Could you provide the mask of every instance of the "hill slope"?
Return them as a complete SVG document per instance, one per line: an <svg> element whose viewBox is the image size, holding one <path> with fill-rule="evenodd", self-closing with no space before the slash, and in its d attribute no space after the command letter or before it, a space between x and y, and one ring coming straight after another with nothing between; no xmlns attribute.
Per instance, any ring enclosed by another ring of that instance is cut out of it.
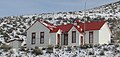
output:
<svg viewBox="0 0 120 57"><path fill-rule="evenodd" d="M40 19L53 24L56 25L61 25L61 24L66 22L67 23L73 23L74 20L79 20L84 21L84 12L86 12L86 15L85 15L87 18L86 22L87 21L96 21L103 20L107 20L110 27L112 31L113 37L118 38L119 38L118 36L120 35L119 31L120 33L120 1L119 1L117 2L116 2L104 5L91 9L89 9L85 11L80 11L70 12L66 12L50 13L46 13L38 14L28 15L14 16L4 17L0 19L0 35L1 35L0 37L4 37L5 39L6 40L14 38L20 38L25 39L26 37L26 32L25 32L27 28L28 28L36 21L34 20Z"/></svg>

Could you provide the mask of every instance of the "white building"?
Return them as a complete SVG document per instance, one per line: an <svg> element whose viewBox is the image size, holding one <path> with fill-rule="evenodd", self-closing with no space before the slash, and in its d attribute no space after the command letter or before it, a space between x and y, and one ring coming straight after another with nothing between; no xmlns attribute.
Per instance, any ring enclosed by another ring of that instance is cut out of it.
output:
<svg viewBox="0 0 120 57"><path fill-rule="evenodd" d="M55 46L56 45L65 46L63 45L68 46L78 46L86 44L106 44L110 43L110 41L111 33L106 21L91 22L83 23L77 21L76 23L72 24L67 24L56 26L52 26L54 25L41 21L37 21L29 28L28 28L26 32L27 32L27 42L26 40L27 47L34 48L35 46L44 47L48 47L46 46L51 45Z"/></svg>

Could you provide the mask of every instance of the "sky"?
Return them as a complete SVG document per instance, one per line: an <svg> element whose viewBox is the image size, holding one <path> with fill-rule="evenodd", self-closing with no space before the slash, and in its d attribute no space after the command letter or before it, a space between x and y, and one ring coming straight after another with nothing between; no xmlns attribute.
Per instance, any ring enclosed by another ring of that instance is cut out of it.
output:
<svg viewBox="0 0 120 57"><path fill-rule="evenodd" d="M28 14L36 14L47 13L62 12L77 11L84 10L85 2L86 1L86 8L88 9L103 5L109 3L117 1L117 0L0 0L0 17L11 16L16 16Z"/></svg>

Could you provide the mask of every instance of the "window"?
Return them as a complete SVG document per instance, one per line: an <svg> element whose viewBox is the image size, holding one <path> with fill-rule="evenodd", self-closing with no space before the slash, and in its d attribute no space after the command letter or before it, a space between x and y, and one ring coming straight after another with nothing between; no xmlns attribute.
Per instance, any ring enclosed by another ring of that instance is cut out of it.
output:
<svg viewBox="0 0 120 57"><path fill-rule="evenodd" d="M76 43L76 31L72 31L72 43Z"/></svg>
<svg viewBox="0 0 120 57"><path fill-rule="evenodd" d="M40 44L43 44L44 42L44 32L40 32Z"/></svg>
<svg viewBox="0 0 120 57"><path fill-rule="evenodd" d="M93 43L93 32L89 32L89 43Z"/></svg>
<svg viewBox="0 0 120 57"><path fill-rule="evenodd" d="M31 44L35 44L36 38L36 33L34 32L33 31L32 36Z"/></svg>
<svg viewBox="0 0 120 57"><path fill-rule="evenodd" d="M64 45L68 45L68 34L66 32L64 35Z"/></svg>

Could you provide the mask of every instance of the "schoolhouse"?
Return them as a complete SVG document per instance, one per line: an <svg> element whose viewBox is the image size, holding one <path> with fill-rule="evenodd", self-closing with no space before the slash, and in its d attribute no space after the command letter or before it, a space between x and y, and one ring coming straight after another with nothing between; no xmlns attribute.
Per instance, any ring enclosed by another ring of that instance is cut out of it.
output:
<svg viewBox="0 0 120 57"><path fill-rule="evenodd" d="M27 37L26 41L27 47L32 48L36 47L34 46L43 47L47 47L49 45L53 45L53 46L57 45L64 46L78 46L86 44L94 44L92 45L99 44L106 44L110 43L111 36L111 32L108 26L106 21L102 21L90 22L86 22L84 23L77 21L75 23L71 24L66 24L55 26L46 22L38 20L33 24L33 25L28 28L26 32L27 32Z"/></svg>

